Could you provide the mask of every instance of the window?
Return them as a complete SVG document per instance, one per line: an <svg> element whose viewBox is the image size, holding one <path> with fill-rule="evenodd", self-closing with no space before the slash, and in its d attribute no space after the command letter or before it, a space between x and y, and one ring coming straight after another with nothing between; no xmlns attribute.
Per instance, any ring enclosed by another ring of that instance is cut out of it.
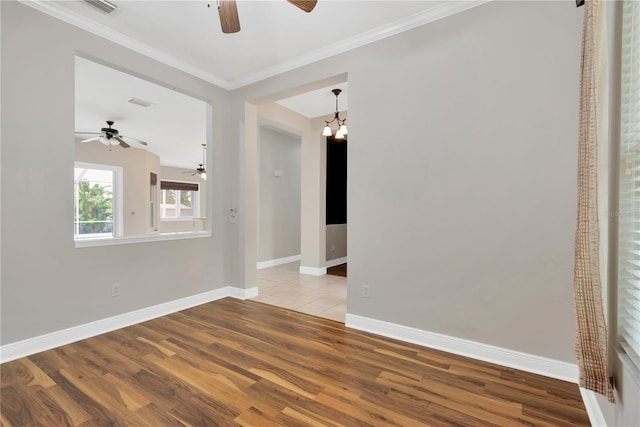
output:
<svg viewBox="0 0 640 427"><path fill-rule="evenodd" d="M119 177L121 173L121 168L102 165L76 163L74 170L74 238L99 237L111 237L119 235L119 228L120 216L118 212L120 192L119 187Z"/></svg>
<svg viewBox="0 0 640 427"><path fill-rule="evenodd" d="M198 184L194 183L167 181L161 181L161 192L160 215L161 220L176 219L176 220L185 219L191 219L195 217L199 217L198 210Z"/></svg>
<svg viewBox="0 0 640 427"><path fill-rule="evenodd" d="M618 246L618 329L620 345L637 367L640 368L640 2L632 1L623 1L623 10L621 85L620 160L619 200L618 218L619 222Z"/></svg>

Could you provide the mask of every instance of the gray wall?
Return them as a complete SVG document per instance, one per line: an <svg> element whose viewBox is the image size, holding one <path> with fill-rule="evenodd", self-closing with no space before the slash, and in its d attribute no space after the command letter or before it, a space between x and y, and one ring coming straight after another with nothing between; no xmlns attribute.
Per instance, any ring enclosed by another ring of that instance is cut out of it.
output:
<svg viewBox="0 0 640 427"><path fill-rule="evenodd" d="M330 224L326 226L326 261L347 257L347 224Z"/></svg>
<svg viewBox="0 0 640 427"><path fill-rule="evenodd" d="M573 250L575 223L576 154L581 14L570 2L494 2L376 44L370 55L349 70L349 107L351 120L349 154L349 312L404 325L574 363ZM371 286L371 299L362 299L361 285ZM386 123L398 123L397 127L377 125L383 113Z"/></svg>
<svg viewBox="0 0 640 427"><path fill-rule="evenodd" d="M349 313L387 321L568 362L576 363L573 348L575 329L572 288L575 213L577 114L582 10L566 2L491 2L474 9L232 92L235 121L242 130L245 101L266 102L290 93L288 89L348 72L350 124L348 163ZM233 130L240 149L232 152L242 168L252 148ZM246 169L239 169L241 196L251 189ZM371 286L371 299L361 298L361 286ZM251 208L251 196L247 192L246 207ZM246 269L237 273L250 279ZM240 243L238 256L246 256ZM381 121L399 126L380 126Z"/></svg>
<svg viewBox="0 0 640 427"><path fill-rule="evenodd" d="M258 252L258 261L267 261L296 255L300 255L301 211L301 142L300 137L296 137L264 127L260 127L259 140L260 164L260 188ZM275 176L276 169L283 173L279 178Z"/></svg>
<svg viewBox="0 0 640 427"><path fill-rule="evenodd" d="M224 285L224 248L225 224L222 206L228 203L224 182L226 150L221 141L227 140L224 125L228 118L224 106L228 105L228 93L196 78L59 21L16 2L0 2L2 35L1 40L2 85L1 102L2 177L1 306L1 337L3 345L77 325L219 288ZM207 184L213 196L209 200L213 238L75 249L73 239L74 86L74 57L76 51L128 69L209 102L213 108L213 127L212 147L208 152L212 175ZM121 283L121 296L115 299L109 295L112 283Z"/></svg>

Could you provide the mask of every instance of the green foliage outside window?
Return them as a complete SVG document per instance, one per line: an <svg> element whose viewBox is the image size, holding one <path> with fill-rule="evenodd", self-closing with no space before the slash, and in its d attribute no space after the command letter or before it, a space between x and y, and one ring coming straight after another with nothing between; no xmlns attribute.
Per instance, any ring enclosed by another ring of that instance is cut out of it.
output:
<svg viewBox="0 0 640 427"><path fill-rule="evenodd" d="M110 186L106 185L102 186L98 184L91 186L88 181L78 181L78 204L77 208L79 225L79 234L105 233L109 233L113 232L113 194Z"/></svg>

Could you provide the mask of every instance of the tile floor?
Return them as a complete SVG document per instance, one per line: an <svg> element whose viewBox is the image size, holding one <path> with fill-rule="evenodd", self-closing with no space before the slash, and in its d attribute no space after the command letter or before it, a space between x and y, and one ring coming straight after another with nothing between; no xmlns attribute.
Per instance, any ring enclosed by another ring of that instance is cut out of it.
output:
<svg viewBox="0 0 640 427"><path fill-rule="evenodd" d="M253 300L341 322L345 321L347 294L347 278L338 276L326 275L318 277L299 273L299 262L294 262L256 271L259 296L251 299Z"/></svg>

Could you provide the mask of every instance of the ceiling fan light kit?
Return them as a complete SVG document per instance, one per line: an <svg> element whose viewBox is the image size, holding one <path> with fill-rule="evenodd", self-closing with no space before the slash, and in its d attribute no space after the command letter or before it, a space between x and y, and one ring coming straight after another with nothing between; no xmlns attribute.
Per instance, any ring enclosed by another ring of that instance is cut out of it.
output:
<svg viewBox="0 0 640 427"><path fill-rule="evenodd" d="M195 171L182 172L185 173L190 173L191 175L192 176L199 175L200 178L206 181L207 177L205 166L205 156L206 144L201 144L202 146L202 150L203 154L202 163L200 163L198 168L196 168Z"/></svg>
<svg viewBox="0 0 640 427"><path fill-rule="evenodd" d="M329 121L325 121L326 125L321 135L328 137L334 135L334 133L329 125L335 121L339 128L336 130L334 138L338 140L344 140L346 135L348 134L348 129L346 125L346 118L342 119L340 118L338 104L338 98L342 90L337 88L332 90L332 92L336 97L336 110L334 114L334 118Z"/></svg>
<svg viewBox="0 0 640 427"><path fill-rule="evenodd" d="M201 178L201 179L206 180L207 178L206 170L204 166L205 164L205 156L206 144L201 144L203 148L202 147L203 155L202 164L200 164L200 166L197 170Z"/></svg>

